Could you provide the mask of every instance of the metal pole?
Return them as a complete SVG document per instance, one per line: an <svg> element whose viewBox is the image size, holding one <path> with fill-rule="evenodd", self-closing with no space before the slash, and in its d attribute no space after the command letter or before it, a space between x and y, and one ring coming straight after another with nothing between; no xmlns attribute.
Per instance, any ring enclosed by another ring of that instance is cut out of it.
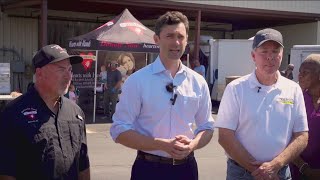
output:
<svg viewBox="0 0 320 180"><path fill-rule="evenodd" d="M94 104L93 108L94 106L93 113L93 123L95 123L96 113L96 94L97 78L97 68L98 62L97 64L98 58L98 50L96 50L95 66L94 83L95 81L94 86Z"/></svg>
<svg viewBox="0 0 320 180"><path fill-rule="evenodd" d="M146 67L148 64L148 53L145 53Z"/></svg>
<svg viewBox="0 0 320 180"><path fill-rule="evenodd" d="M189 52L187 55L187 67L191 68L190 63L189 56Z"/></svg>
<svg viewBox="0 0 320 180"><path fill-rule="evenodd" d="M199 53L200 45L199 47L200 41L200 32L201 26L200 28L201 24L201 10L198 10L197 12L197 16L195 22L196 23L195 28L194 44L193 59L191 61L199 60Z"/></svg>
<svg viewBox="0 0 320 180"><path fill-rule="evenodd" d="M42 0L41 7L41 11L40 28L40 47L42 47L46 45L47 45L47 26L48 10L48 4L47 0Z"/></svg>

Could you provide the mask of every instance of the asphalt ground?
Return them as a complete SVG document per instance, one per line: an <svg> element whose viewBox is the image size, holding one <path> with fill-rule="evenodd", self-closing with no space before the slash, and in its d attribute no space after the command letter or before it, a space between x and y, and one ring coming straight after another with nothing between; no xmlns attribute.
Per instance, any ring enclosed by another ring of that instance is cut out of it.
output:
<svg viewBox="0 0 320 180"><path fill-rule="evenodd" d="M129 180L130 178L131 168L135 158L136 154L136 150L125 147L119 144L114 143L110 135L109 130L112 122L105 122L101 123L95 122L97 123L87 123L87 133L89 152L90 161L91 167L91 179L96 180ZM215 131L212 139L209 144L205 147L199 150L195 151L195 155L198 163L199 175L199 180L221 180L225 179L226 175L226 157L222 148L217 141L217 132ZM214 113L213 115L214 119L216 116ZM111 121L106 119L105 119L105 121Z"/></svg>

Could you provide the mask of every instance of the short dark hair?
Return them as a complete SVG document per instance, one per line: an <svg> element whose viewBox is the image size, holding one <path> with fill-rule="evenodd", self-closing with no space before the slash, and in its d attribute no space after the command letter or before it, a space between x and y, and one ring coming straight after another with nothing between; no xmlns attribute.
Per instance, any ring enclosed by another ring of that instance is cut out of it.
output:
<svg viewBox="0 0 320 180"><path fill-rule="evenodd" d="M155 34L159 36L162 29L165 25L175 25L181 23L185 24L186 32L188 35L189 29L189 25L188 18L182 13L178 11L169 11L167 12L158 18L155 24Z"/></svg>

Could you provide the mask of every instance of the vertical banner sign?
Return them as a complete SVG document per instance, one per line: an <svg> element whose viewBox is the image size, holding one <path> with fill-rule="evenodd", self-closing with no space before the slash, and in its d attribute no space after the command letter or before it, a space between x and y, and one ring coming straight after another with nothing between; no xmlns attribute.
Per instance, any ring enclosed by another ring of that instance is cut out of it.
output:
<svg viewBox="0 0 320 180"><path fill-rule="evenodd" d="M79 91L79 106L86 112L92 112L93 102L94 89L95 67L95 61L97 60L95 51L81 51L75 53L78 54L83 58L83 62L81 64L77 64L73 65L73 76L72 81L75 86Z"/></svg>

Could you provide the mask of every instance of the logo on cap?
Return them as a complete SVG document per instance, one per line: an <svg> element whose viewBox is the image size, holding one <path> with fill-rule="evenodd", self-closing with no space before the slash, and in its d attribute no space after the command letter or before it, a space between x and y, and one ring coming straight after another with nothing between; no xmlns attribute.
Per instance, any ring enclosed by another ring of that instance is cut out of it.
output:
<svg viewBox="0 0 320 180"><path fill-rule="evenodd" d="M60 53L66 53L66 51L58 45L55 45L51 46L51 48L56 48L54 49L60 50Z"/></svg>

